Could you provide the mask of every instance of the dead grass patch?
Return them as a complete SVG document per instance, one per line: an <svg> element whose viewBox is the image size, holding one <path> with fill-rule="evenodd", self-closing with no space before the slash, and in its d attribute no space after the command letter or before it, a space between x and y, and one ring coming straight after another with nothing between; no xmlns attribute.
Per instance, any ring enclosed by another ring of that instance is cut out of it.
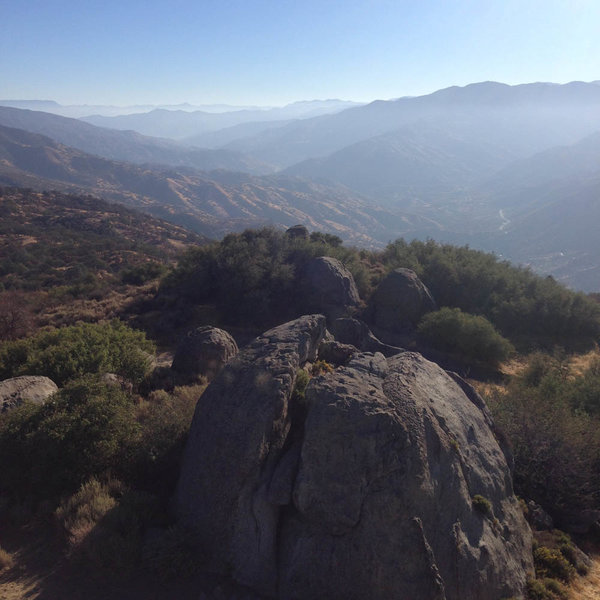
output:
<svg viewBox="0 0 600 600"><path fill-rule="evenodd" d="M593 556L591 568L586 576L577 576L569 587L569 600L600 600L600 556Z"/></svg>
<svg viewBox="0 0 600 600"><path fill-rule="evenodd" d="M10 553L0 546L0 572L12 568L14 565L14 558Z"/></svg>

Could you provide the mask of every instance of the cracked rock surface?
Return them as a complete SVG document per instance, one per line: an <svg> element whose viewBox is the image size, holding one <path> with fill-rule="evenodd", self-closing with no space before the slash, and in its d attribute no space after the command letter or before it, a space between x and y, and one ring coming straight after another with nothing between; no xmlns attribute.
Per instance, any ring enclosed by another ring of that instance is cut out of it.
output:
<svg viewBox="0 0 600 600"><path fill-rule="evenodd" d="M523 594L527 573L532 571L531 534L512 491L509 461L494 434L493 423L484 403L469 385L416 353L404 352L387 359L380 353L356 353L345 366L310 379L304 399L292 394L297 370L307 360L313 360L325 331L324 317L311 314L264 333L227 365L198 402L175 499L177 518L194 531L208 568L232 575L236 580L271 598L368 598L494 600ZM489 510L472 501L476 494L488 500Z"/></svg>

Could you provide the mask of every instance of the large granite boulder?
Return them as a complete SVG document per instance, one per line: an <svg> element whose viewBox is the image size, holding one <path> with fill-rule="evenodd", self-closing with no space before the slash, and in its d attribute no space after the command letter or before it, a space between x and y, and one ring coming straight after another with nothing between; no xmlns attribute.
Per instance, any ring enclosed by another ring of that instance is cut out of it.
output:
<svg viewBox="0 0 600 600"><path fill-rule="evenodd" d="M230 334L223 330L212 326L202 326L188 332L179 343L174 356L171 368L178 373L189 376L204 375L211 381L221 369L225 363L238 353L238 346Z"/></svg>
<svg viewBox="0 0 600 600"><path fill-rule="evenodd" d="M419 322L423 315L436 309L436 304L429 290L412 270L404 268L398 268L391 272L380 282L371 299L369 306L370 321L378 328L388 331L399 333L411 330Z"/></svg>
<svg viewBox="0 0 600 600"><path fill-rule="evenodd" d="M513 494L510 461L494 434L493 422L480 396L466 383L415 353L405 352L388 359L379 353L355 353L346 365L310 380L304 396L294 393L295 373L304 360L310 360L324 332L323 317L308 316L265 333L231 361L199 400L174 502L179 521L193 531L210 568L231 575L238 581L271 598L495 600L506 597L522 597L527 573L533 571L530 530Z"/></svg>
<svg viewBox="0 0 600 600"><path fill-rule="evenodd" d="M306 268L302 292L305 296L305 305L307 310L325 314L330 321L346 315L360 304L360 297L352 273L338 260L331 257L317 257L310 261Z"/></svg>
<svg viewBox="0 0 600 600"><path fill-rule="evenodd" d="M0 382L0 412L4 412L13 408L21 404L25 401L29 401L38 404L43 404L50 396L58 391L57 385L50 379L44 376L22 376L11 378Z"/></svg>

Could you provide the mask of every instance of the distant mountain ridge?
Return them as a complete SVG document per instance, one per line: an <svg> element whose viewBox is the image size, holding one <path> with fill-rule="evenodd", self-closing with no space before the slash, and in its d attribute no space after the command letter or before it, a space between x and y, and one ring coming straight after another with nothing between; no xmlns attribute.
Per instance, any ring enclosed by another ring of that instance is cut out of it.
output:
<svg viewBox="0 0 600 600"><path fill-rule="evenodd" d="M489 81L462 87L451 87L425 96L383 101L303 120L246 122L185 139L189 143L204 143L232 154L189 148L171 141L102 128L52 115L0 108L0 125L10 110L19 116L17 127L47 135L65 144L113 159L111 166L55 148L47 140L26 150L40 164L32 171L34 160L15 176L16 154L3 165L5 178L12 167L12 181L34 181L40 190L43 168L61 170L54 181L64 185L94 186L95 193L140 204L217 236L224 232L264 223L286 226L300 222L335 234L358 245L381 244L400 236L423 239L427 237L489 250L557 277L575 287L591 291L600 291L600 249L595 242L600 171L600 86L597 82L564 84L538 83L510 86ZM203 174L194 169L198 163L215 165L224 170ZM147 164L141 169L124 160ZM278 174L255 176L270 169ZM170 165L149 168L148 162ZM44 162L51 155L59 164ZM163 160L148 160L148 154Z"/></svg>
<svg viewBox="0 0 600 600"><path fill-rule="evenodd" d="M158 109L145 112L115 116L106 116L94 115L82 117L83 121L99 126L121 130L132 130L145 135L170 138L177 140L196 136L241 124L255 122L283 122L339 112L348 108L361 105L359 103L337 100L328 100L324 101L310 101L293 103L280 108L256 109L245 109L222 112L193 111Z"/></svg>
<svg viewBox="0 0 600 600"><path fill-rule="evenodd" d="M407 127L430 126L463 138L469 142L495 146L501 151L513 153L513 158L518 159L557 145L572 143L600 128L600 86L586 83L557 84L529 84L514 86L489 82L441 90L430 95L389 101L377 101L362 107L352 108L336 114L295 122L280 128L230 143L227 148L247 153L266 162L285 168L310 158L323 158L352 144Z"/></svg>
<svg viewBox="0 0 600 600"><path fill-rule="evenodd" d="M242 170L254 173L263 173L271 170L268 166L238 152L225 150L206 150L184 146L170 140L147 137L132 131L117 131L94 126L76 119L72 119L44 112L4 107L0 107L0 125L20 129L47 136L59 142L87 153L94 154L108 159L125 161L141 164L159 164L173 166L186 166L208 171L213 169L224 168L232 170Z"/></svg>
<svg viewBox="0 0 600 600"><path fill-rule="evenodd" d="M0 185L29 187L38 190L51 189L80 193L85 192L132 207L214 238L221 238L225 233L269 224L284 228L301 222L313 229L337 234L348 241L363 246L381 246L395 231L408 235L412 232L435 227L427 219L391 211L375 206L342 187L328 187L297 178L281 176L260 177L224 171L214 171L208 174L188 169L151 168L100 158L60 144L47 137L20 130L0 126Z"/></svg>
<svg viewBox="0 0 600 600"><path fill-rule="evenodd" d="M71 118L77 118L95 116L103 116L107 117L151 112L157 109L192 112L199 111L210 113L222 113L240 111L258 111L283 110L296 117L307 116L362 104L364 103L334 99L320 100L304 100L291 103L281 107L273 106L214 104L201 104L197 105L187 102L176 104L114 106L116 105L91 105L87 104L77 105L63 105L53 100L0 99L0 106L43 111Z"/></svg>

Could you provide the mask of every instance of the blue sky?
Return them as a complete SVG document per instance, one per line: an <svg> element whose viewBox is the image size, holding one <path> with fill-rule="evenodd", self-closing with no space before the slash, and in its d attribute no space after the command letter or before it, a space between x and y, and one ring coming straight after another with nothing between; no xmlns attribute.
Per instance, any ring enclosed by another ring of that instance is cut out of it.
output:
<svg viewBox="0 0 600 600"><path fill-rule="evenodd" d="M180 102L279 105L297 100L335 98L366 101L427 93L447 86L489 80L512 84L536 81L600 80L600 1L596 0L344 0L299 1L279 0L182 0L133 2L108 0L0 0L0 99L53 99L64 104L163 104Z"/></svg>

